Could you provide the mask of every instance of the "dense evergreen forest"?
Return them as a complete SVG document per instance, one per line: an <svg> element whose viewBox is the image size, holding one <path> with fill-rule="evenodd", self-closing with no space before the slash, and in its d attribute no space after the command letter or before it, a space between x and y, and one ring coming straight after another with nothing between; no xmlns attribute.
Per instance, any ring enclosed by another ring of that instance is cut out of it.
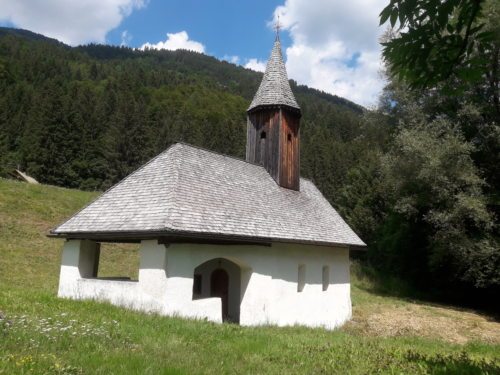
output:
<svg viewBox="0 0 500 375"><path fill-rule="evenodd" d="M102 190L117 182L148 159L162 151L175 141L182 141L239 157L244 156L246 137L246 109L260 82L262 74L197 53L185 51L158 51L140 52L128 48L94 45L72 48L29 32L3 28L0 34L0 70L2 97L0 101L1 149L0 164L5 172L18 166L44 183L90 190ZM327 139L353 139L357 130L362 108L349 101L294 84L294 89L305 113L303 121L304 147L304 172L313 169L318 162L308 140L323 136L322 132L332 133Z"/></svg>
<svg viewBox="0 0 500 375"><path fill-rule="evenodd" d="M368 244L368 250L360 256L378 272L394 276L411 289L435 298L493 308L500 289L500 253L498 237L500 141L498 97L498 39L489 39L487 48L472 51L486 60L478 79L448 76L425 87L416 88L397 71L398 65L387 58L387 84L377 109L368 110L344 99L292 83L292 88L303 111L301 123L301 175L314 181L326 197ZM177 140L243 158L245 146L246 109L263 75L202 54L185 51L136 51L129 48L95 45L72 48L51 39L26 31L3 28L0 33L0 174L5 176L17 166L44 183L88 190L104 190Z"/></svg>

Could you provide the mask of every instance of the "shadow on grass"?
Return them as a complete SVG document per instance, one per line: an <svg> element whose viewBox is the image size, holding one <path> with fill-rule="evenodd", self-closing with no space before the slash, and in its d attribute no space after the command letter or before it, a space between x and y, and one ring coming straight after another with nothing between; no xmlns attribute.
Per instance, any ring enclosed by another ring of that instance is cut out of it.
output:
<svg viewBox="0 0 500 375"><path fill-rule="evenodd" d="M423 366L432 374L496 374L500 373L500 363L497 361L490 361L483 358L477 359L471 357L468 353L464 352L449 354L438 354L430 355L412 351L408 351L405 356L405 358L408 362Z"/></svg>
<svg viewBox="0 0 500 375"><path fill-rule="evenodd" d="M351 274L353 284L358 288L364 291L377 295L385 297L394 297L405 300L415 302L421 301L422 302L437 302L435 297L423 293L414 287L409 283L397 277L390 275L381 273L372 267L367 265L360 261L352 260L351 265Z"/></svg>
<svg viewBox="0 0 500 375"><path fill-rule="evenodd" d="M394 297L407 302L416 303L434 307L449 308L457 311L478 313L482 315L486 320L494 322L500 322L500 312L495 310L494 307L485 309L479 309L475 306L465 306L454 302L448 297L441 294L420 291L409 283L395 276L384 274L358 260L352 260L351 267L352 282L354 286L363 291L376 295L384 297Z"/></svg>

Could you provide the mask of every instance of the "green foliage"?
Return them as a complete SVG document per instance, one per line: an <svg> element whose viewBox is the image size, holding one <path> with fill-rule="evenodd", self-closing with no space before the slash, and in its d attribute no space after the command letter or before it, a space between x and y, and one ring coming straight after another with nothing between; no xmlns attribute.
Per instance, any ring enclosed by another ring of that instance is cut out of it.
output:
<svg viewBox="0 0 500 375"><path fill-rule="evenodd" d="M389 20L393 29L399 21L399 32L387 42L383 43L383 56L400 78L409 82L412 87L428 87L449 79L452 75L468 82L481 82L484 78L483 73L490 68L491 64L498 64L499 31L497 18L490 23L483 13L487 0L450 0L442 1L420 0L393 0L380 12L380 25ZM491 3L486 6L486 13L495 7L489 7ZM498 7L495 8L498 16ZM498 82L498 76L494 79Z"/></svg>
<svg viewBox="0 0 500 375"><path fill-rule="evenodd" d="M500 117L499 96L500 30L498 20L500 13L499 3L494 1L464 1L392 0L381 14L381 25L389 20L394 28L399 21L399 29L384 42L384 55L390 80L381 98L380 110L391 118L390 122L399 126L390 152L382 157L383 170L388 196L389 218L381 226L370 256L383 268L393 267L399 275L405 275L430 289L446 291L448 296L455 294L478 301L490 298L498 292L500 249L498 230L500 175Z"/></svg>
<svg viewBox="0 0 500 375"><path fill-rule="evenodd" d="M416 265L421 277L429 273L442 282L449 277L448 284L457 279L471 283L478 287L485 287L497 284L500 277L499 268L495 267L499 260L498 244L491 234L494 226L494 218L487 209L482 189L484 182L480 177L471 157L473 147L465 141L458 128L445 119L437 119L431 122L422 122L418 120L406 125L395 137L394 147L383 159L383 168L384 178L394 211L415 231L415 227L421 228L426 255L424 259L427 264ZM424 251L414 243L410 248L413 252Z"/></svg>

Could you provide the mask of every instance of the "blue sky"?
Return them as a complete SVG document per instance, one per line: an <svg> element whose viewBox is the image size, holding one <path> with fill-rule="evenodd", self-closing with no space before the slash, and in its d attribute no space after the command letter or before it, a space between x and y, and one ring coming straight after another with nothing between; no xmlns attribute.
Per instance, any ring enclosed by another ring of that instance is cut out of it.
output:
<svg viewBox="0 0 500 375"><path fill-rule="evenodd" d="M122 40L122 34L125 30L131 37L128 44L133 47L139 47L147 42L154 43L165 40L167 32L172 33L186 31L191 39L199 42L206 46L206 53L221 58L225 56L239 56L243 59L248 58L267 59L269 51L273 41L273 29L266 24L272 22L274 9L283 2L277 1L238 1L222 0L212 1L190 0L175 0L173 1L150 1L147 6L134 12L128 17L123 20L119 27L109 32L107 36L107 41L112 44L120 44ZM283 34L283 45L290 44L288 36Z"/></svg>
<svg viewBox="0 0 500 375"><path fill-rule="evenodd" d="M137 48L191 49L259 71L264 69L274 38L273 26L279 14L282 26L281 39L289 77L303 84L344 97L365 106L374 106L384 82L380 73L382 69L378 39L383 31L378 25L378 15L388 0L262 0L82 0L0 0L0 25L23 28L55 38L71 45L85 44L92 42L127 46Z"/></svg>

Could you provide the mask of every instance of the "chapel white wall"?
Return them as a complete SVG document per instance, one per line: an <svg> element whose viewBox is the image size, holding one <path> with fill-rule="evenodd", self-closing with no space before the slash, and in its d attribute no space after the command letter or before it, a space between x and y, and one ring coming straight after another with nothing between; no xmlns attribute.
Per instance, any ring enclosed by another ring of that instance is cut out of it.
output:
<svg viewBox="0 0 500 375"><path fill-rule="evenodd" d="M178 244L171 244L167 252L167 272L169 279L173 278L184 285L185 295L189 289L192 293L193 271L197 266L215 258L225 258L239 265L241 269L241 301L239 322L243 325L255 325L274 324L280 326L297 324L316 327L320 326L331 329L342 324L351 317L351 309L348 249L313 246L281 244L274 244L270 247L265 246ZM297 292L298 267L301 263L305 266L306 285L301 293ZM328 290L322 291L322 274L323 266L329 266L330 273ZM177 314L184 316L188 311L181 305L177 305ZM180 269L176 266L180 264L184 266Z"/></svg>
<svg viewBox="0 0 500 375"><path fill-rule="evenodd" d="M331 329L342 324L351 317L351 310L348 249L301 245L277 244L272 246L236 245L173 244L166 246L153 241L142 241L140 250L141 258L138 282L93 279L88 277L89 259L96 244L91 241L72 240L65 243L63 254L58 295L62 297L102 300L118 305L145 311L152 311L166 315L205 319L216 322L221 322L221 302L219 298L193 299L193 277L195 268L215 258L223 258L236 264L241 271L241 282L239 286L240 302L239 322L243 325L257 325L272 324L280 326L297 324L316 327L320 326ZM301 263L305 266L305 286L302 292L297 291L298 268ZM324 266L328 266L330 271L328 290L322 291L322 271ZM231 314L235 314L234 298L229 297ZM230 284L230 295L235 292ZM203 282L203 288L209 287Z"/></svg>

